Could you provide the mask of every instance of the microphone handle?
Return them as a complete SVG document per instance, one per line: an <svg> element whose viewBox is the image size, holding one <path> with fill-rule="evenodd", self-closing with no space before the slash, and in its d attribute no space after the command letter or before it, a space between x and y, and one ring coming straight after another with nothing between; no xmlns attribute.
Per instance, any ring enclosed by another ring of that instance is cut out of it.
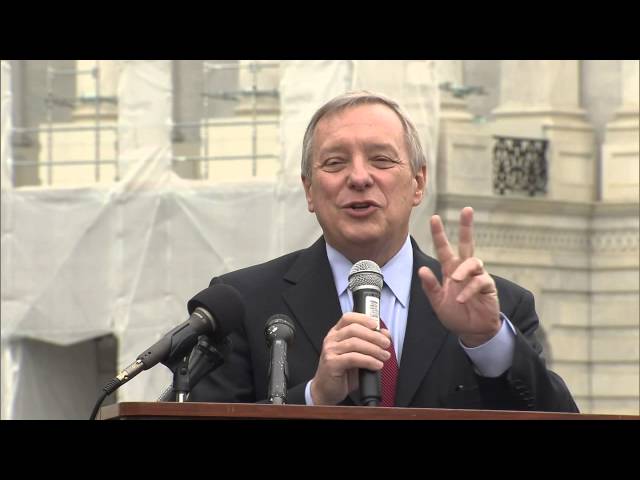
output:
<svg viewBox="0 0 640 480"><path fill-rule="evenodd" d="M199 336L204 334L211 335L215 334L215 323L209 320L211 316L205 309L198 307L193 312L188 320L177 326L168 332L157 342L139 355L137 359L143 363L146 370L154 366L159 363L165 364L168 368L173 370L177 364L179 364L184 356L189 354L197 343Z"/></svg>
<svg viewBox="0 0 640 480"><path fill-rule="evenodd" d="M381 401L381 375L379 371L374 371L366 369L359 369L359 386L361 401L365 406L378 406ZM379 313L380 291L375 288L362 288L353 292L354 307L353 312L362 313L375 319L378 321L378 331L380 327L379 318Z"/></svg>
<svg viewBox="0 0 640 480"><path fill-rule="evenodd" d="M178 365L184 355L188 354L197 342L199 335L209 332L209 329L215 330L215 326L209 313L198 306L191 315L189 319L168 332L158 341L139 355L134 362L118 373L118 375L108 382L103 389L109 395L140 373L153 367L161 362L172 370Z"/></svg>
<svg viewBox="0 0 640 480"><path fill-rule="evenodd" d="M275 339L271 346L271 357L269 369L269 383L268 397L272 404L285 404L287 395L288 364L287 359L287 342L281 339Z"/></svg>

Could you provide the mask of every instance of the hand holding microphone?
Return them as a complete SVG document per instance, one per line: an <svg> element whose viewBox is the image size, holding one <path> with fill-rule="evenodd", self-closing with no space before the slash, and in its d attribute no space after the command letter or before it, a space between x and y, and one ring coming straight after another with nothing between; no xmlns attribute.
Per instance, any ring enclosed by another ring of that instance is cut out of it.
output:
<svg viewBox="0 0 640 480"><path fill-rule="evenodd" d="M375 330L380 331L380 298L383 285L383 278L380 267L374 262L369 260L362 260L354 264L349 274L349 289L352 293L354 306L352 311L362 313L374 319L377 323ZM361 401L366 406L378 406L382 400L380 369L375 370L364 368L359 370L359 384Z"/></svg>
<svg viewBox="0 0 640 480"><path fill-rule="evenodd" d="M350 287L354 297L354 312L346 312L325 337L317 370L311 385L311 396L315 405L334 405L344 400L348 394L357 389L360 385L359 370L364 369L374 372L379 372L390 355L386 350L392 344L388 330L379 330L379 314L375 310L376 300L369 298L380 294L383 282L380 270L374 262L362 261L355 264L350 273ZM370 377L364 380L367 386L361 396L377 398L381 396L374 378L373 386ZM366 268L362 269L363 262L368 262Z"/></svg>

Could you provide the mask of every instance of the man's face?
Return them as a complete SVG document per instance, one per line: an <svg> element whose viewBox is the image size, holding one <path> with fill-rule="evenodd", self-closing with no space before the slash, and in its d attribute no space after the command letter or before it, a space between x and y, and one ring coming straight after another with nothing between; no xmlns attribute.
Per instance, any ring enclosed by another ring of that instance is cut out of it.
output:
<svg viewBox="0 0 640 480"><path fill-rule="evenodd" d="M412 171L401 121L394 111L382 104L368 104L348 108L340 112L323 117L316 126L312 150L312 177L303 179L309 211L315 212L328 243L354 261L366 258L385 264L401 247L408 233L409 218L412 208L421 202L424 190L426 171L424 167L414 175Z"/></svg>

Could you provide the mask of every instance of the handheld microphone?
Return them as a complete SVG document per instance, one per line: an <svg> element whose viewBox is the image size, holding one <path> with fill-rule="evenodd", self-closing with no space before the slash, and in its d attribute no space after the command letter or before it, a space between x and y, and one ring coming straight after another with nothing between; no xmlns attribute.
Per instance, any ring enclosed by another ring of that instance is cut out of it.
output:
<svg viewBox="0 0 640 480"><path fill-rule="evenodd" d="M380 268L375 262L368 260L361 260L354 264L349 274L349 283L348 288L352 292L354 304L353 311L364 314L375 319L378 323L376 330L380 330L380 298L383 285L383 276ZM367 406L378 406L381 401L381 376L379 371L373 371L366 369L359 369L359 389L362 403Z"/></svg>
<svg viewBox="0 0 640 480"><path fill-rule="evenodd" d="M270 362L268 374L269 379L268 392L268 398L271 403L276 404L285 404L287 393L287 383L289 376L287 357L287 349L293 340L295 335L295 327L292 321L287 315L281 314L277 314L270 317L267 321L265 327L265 336L268 348L270 349Z"/></svg>
<svg viewBox="0 0 640 480"><path fill-rule="evenodd" d="M200 335L206 335L216 341L220 341L232 331L240 327L244 314L244 305L239 293L236 289L228 285L216 284L201 291L188 302L189 319L168 332L160 340L140 354L135 361L124 369L106 385L103 389L108 395L143 371L148 369L159 363L169 366L179 359L189 354L196 344Z"/></svg>

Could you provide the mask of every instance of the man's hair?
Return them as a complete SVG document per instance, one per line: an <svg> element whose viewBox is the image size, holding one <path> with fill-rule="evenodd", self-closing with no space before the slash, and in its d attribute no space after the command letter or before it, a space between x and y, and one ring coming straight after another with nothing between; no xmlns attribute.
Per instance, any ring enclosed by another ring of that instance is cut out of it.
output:
<svg viewBox="0 0 640 480"><path fill-rule="evenodd" d="M368 104L382 104L394 111L401 121L405 135L405 143L408 152L413 173L418 172L421 167L426 165L426 159L417 130L408 116L395 101L383 95L362 90L344 93L332 99L315 112L306 130L303 141L301 169L302 177L311 178L312 170L311 165L312 147L316 126L323 117L340 112L348 108Z"/></svg>

